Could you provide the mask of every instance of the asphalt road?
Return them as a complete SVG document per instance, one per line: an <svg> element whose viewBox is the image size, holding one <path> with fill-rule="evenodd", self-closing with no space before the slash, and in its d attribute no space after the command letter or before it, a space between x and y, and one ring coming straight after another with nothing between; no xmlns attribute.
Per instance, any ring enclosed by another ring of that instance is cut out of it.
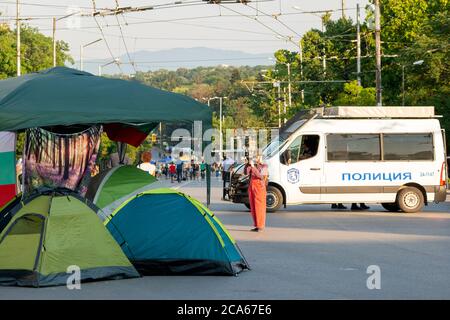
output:
<svg viewBox="0 0 450 320"><path fill-rule="evenodd" d="M418 214L386 213L381 206L374 206L367 212L335 211L324 205L290 207L275 214L268 214L267 229L262 233L250 232L251 220L249 213L244 206L220 201L221 191L218 181L214 181L212 208L238 242L252 268L236 277L166 276L113 281L106 281L83 284L81 290L69 290L65 287L39 288L0 287L0 299L450 299L450 202L437 205L431 205ZM373 264L380 268L381 289L368 290L366 283L368 277L367 268ZM205 190L202 183L194 182L181 185L173 184L182 190L200 199L205 200Z"/></svg>

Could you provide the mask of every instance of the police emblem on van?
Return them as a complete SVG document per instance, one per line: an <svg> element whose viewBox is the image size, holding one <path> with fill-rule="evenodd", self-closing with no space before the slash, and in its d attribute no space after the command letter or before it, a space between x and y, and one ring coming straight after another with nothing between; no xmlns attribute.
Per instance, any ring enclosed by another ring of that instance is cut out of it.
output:
<svg viewBox="0 0 450 320"><path fill-rule="evenodd" d="M287 171L287 178L288 182L289 182L294 184L299 182L299 178L300 174L299 175L299 170L295 168L292 168Z"/></svg>

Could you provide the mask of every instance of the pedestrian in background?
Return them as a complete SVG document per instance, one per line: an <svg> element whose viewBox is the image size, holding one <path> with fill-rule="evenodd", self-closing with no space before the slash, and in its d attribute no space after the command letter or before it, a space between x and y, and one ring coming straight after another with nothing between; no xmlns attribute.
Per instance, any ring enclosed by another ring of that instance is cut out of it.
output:
<svg viewBox="0 0 450 320"><path fill-rule="evenodd" d="M137 167L142 170L148 172L150 175L155 176L156 170L156 166L152 163L151 162L152 156L150 152L146 151L142 153L141 158L141 162Z"/></svg>
<svg viewBox="0 0 450 320"><path fill-rule="evenodd" d="M371 208L369 207L364 203L360 203L360 204L359 208L357 203L352 203L351 208L351 210L356 211L367 210Z"/></svg>
<svg viewBox="0 0 450 320"><path fill-rule="evenodd" d="M199 166L201 174L201 179L204 180L206 175L206 165L204 159Z"/></svg>
<svg viewBox="0 0 450 320"><path fill-rule="evenodd" d="M183 154L183 152L180 152L179 154L179 158L176 163L176 168L177 180L179 184L182 180L183 176L183 162L181 158L182 158Z"/></svg>
<svg viewBox="0 0 450 320"><path fill-rule="evenodd" d="M177 172L176 167L176 166L172 161L169 167L169 176L170 174L171 183L173 183Z"/></svg>

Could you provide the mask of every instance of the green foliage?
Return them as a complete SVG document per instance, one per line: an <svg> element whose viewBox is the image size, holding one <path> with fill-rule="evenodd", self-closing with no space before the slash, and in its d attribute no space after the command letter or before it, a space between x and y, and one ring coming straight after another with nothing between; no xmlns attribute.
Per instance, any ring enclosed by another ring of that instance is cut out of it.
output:
<svg viewBox="0 0 450 320"><path fill-rule="evenodd" d="M192 69L180 68L175 71L163 70L144 72L138 72L135 77L136 80L157 88L168 90L188 95L204 103L207 103L208 98L223 96L228 98L223 100L223 114L226 120L223 126L224 130L236 126L245 128L250 127L261 127L266 125L266 118L258 116L266 106L255 103L251 92L241 82L242 79L249 80L256 79L263 67L232 67L219 66L215 67L200 67ZM214 127L218 127L219 102L217 98L209 102L215 114Z"/></svg>
<svg viewBox="0 0 450 320"><path fill-rule="evenodd" d="M337 98L334 102L335 105L348 106L372 106L376 105L376 92L375 88L364 88L358 85L357 81L352 81L344 85L344 90L342 93L338 94Z"/></svg>
<svg viewBox="0 0 450 320"><path fill-rule="evenodd" d="M52 39L40 33L37 29L26 25L22 25L21 32L21 70L22 74L33 72L52 67L53 63L53 48ZM0 24L0 79L15 76L17 71L16 60L16 35L15 30L11 30L7 25ZM56 46L56 59L57 65L61 66L68 62L73 62L73 59L68 55L69 47L65 41L57 41Z"/></svg>

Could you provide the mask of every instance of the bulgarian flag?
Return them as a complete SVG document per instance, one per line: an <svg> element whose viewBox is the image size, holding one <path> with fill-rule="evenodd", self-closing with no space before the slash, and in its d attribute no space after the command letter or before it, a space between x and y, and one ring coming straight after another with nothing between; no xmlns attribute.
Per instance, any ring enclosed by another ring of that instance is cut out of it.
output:
<svg viewBox="0 0 450 320"><path fill-rule="evenodd" d="M0 132L0 208L10 201L16 194L16 176L15 155L15 151L16 137L15 133L9 132Z"/></svg>

